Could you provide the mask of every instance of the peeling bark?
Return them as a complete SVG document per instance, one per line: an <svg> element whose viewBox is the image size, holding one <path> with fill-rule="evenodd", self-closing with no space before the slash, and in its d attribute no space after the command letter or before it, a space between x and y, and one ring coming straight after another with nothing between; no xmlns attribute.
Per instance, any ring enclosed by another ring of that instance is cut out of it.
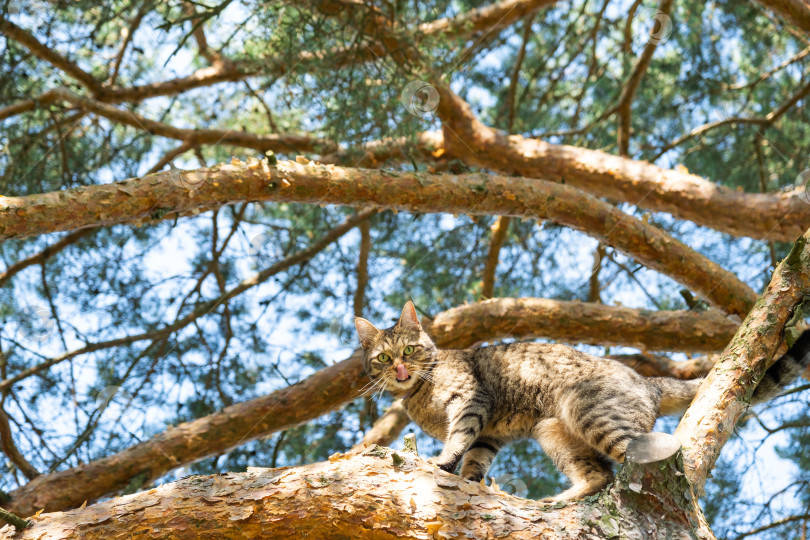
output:
<svg viewBox="0 0 810 540"><path fill-rule="evenodd" d="M675 433L684 444L684 460L688 477L697 490L701 489L722 448L733 432L736 423L748 407L754 391L782 342L784 326L796 307L810 292L810 230L797 241L789 255L778 265L766 290L746 318L699 389L695 398L682 419Z"/></svg>
<svg viewBox="0 0 810 540"><path fill-rule="evenodd" d="M225 204L246 201L270 201L381 207L416 212L452 212L552 220L588 234L621 251L648 267L668 275L729 313L745 316L756 299L756 294L734 275L656 227L633 217L598 199L569 186L538 180L480 174L434 175L416 172L394 172L286 162L270 167L265 161L249 160L247 164L238 162L190 171L173 170L115 183L24 197L7 197L0 199L0 240L42 233L135 221L142 223L220 207Z"/></svg>
<svg viewBox="0 0 810 540"><path fill-rule="evenodd" d="M71 508L121 490L135 477L149 482L176 468L216 454L220 454L249 441L317 418L350 402L367 380L362 368L362 358L359 352L344 361L323 369L297 384L258 398L228 407L214 414L175 426L152 438L120 452L76 467L41 476L11 493L11 501L2 506L21 515L30 515L43 508L53 511ZM626 321L628 330L646 327L650 337L641 341L652 347L656 337L664 339L678 328L716 336L708 340L700 335L683 334L680 340L673 338L668 344L693 349L720 350L724 344L712 345L713 340L722 341L722 333L734 334L728 320L712 312L698 314L686 312L657 313L606 306L536 299L494 299L448 311L447 316L440 314L429 324L425 320L425 328L440 347L466 347L474 344L482 328L501 328L512 337L542 337L574 340L576 335L569 333L575 319L566 313L566 309L581 316L592 317L595 323L589 332L583 325L579 336L589 341L607 342L614 338L618 343L631 346L641 339L638 333L621 343L614 328L597 321ZM692 378L696 375L689 369L692 364L672 362L673 366L684 369L671 375ZM515 326L514 312L524 314L525 320ZM610 331L612 338L598 336L597 331ZM657 322L658 326L646 322L647 317ZM503 325L499 321L503 316L508 322ZM500 337L490 332L491 340ZM401 416L394 424L405 421ZM566 324L552 324L561 320Z"/></svg>
<svg viewBox="0 0 810 540"><path fill-rule="evenodd" d="M424 539L460 536L479 538L559 538L582 539L607 538L647 539L660 538L713 538L699 529L701 516L688 505L688 486L679 470L678 454L652 463L627 463L610 489L586 500L553 506L512 496L496 487L470 482L430 466L414 452L399 452L402 461L395 465L390 449L376 447L361 454L335 454L329 461L293 468L268 469L250 468L247 472L205 476L192 476L170 484L66 512L43 514L32 518L33 525L16 535L9 525L0 531L0 538L42 540L72 538L94 539L139 538L213 539L232 538L405 538Z"/></svg>

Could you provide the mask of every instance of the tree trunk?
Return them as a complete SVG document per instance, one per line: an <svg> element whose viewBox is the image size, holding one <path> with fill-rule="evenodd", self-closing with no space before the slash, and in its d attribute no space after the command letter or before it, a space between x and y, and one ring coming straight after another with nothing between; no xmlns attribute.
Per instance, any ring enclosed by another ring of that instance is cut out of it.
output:
<svg viewBox="0 0 810 540"><path fill-rule="evenodd" d="M416 539L474 537L590 539L599 538L713 538L701 529L701 518L689 504L689 487L681 471L680 452L643 458L623 466L611 488L584 501L551 505L515 497L495 487L467 481L428 465L422 458L411 452L396 453L376 445L362 453L336 454L329 461L291 468L268 469L250 468L247 472L189 477L160 487L73 510L36 516L31 526L17 534L10 525L0 530L0 538L41 540L71 538L96 539L130 538L134 537L188 539L309 538Z"/></svg>

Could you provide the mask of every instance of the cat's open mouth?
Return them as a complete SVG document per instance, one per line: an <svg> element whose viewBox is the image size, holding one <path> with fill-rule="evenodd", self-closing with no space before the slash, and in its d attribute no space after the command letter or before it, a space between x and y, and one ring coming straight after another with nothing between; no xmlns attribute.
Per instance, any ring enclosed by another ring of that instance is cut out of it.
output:
<svg viewBox="0 0 810 540"><path fill-rule="evenodd" d="M396 378L398 382L405 382L411 378L410 374L409 374L407 369L404 364L400 364L396 366Z"/></svg>

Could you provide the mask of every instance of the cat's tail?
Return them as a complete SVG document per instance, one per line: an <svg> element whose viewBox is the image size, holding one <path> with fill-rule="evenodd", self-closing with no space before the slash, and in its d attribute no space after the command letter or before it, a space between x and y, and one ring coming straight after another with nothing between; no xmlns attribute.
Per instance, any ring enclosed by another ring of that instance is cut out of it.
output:
<svg viewBox="0 0 810 540"><path fill-rule="evenodd" d="M767 370L752 396L752 404L759 404L774 398L785 388L797 378L810 366L810 330L807 330L796 340L790 349ZM669 415L683 413L689 405L694 397L703 378L686 381L664 377L653 377L648 379L651 383L661 391L660 415Z"/></svg>

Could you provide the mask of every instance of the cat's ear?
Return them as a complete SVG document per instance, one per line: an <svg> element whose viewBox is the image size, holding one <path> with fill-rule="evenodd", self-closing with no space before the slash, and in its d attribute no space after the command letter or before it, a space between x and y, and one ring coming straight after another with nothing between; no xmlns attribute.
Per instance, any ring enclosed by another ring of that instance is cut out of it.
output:
<svg viewBox="0 0 810 540"><path fill-rule="evenodd" d="M359 317L355 317L355 326L359 336L361 344L365 347L368 342L380 332L374 325L364 318Z"/></svg>
<svg viewBox="0 0 810 540"><path fill-rule="evenodd" d="M417 330L421 330L421 326L419 322L416 310L412 302L408 301L405 305L398 323L401 328L407 328Z"/></svg>

